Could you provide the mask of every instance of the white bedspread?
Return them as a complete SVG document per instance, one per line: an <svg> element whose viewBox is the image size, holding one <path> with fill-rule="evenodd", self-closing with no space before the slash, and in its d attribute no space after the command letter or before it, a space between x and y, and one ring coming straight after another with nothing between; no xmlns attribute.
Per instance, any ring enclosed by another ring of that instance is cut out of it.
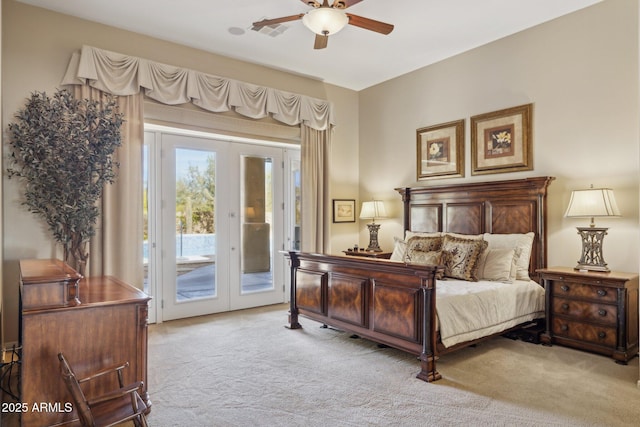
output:
<svg viewBox="0 0 640 427"><path fill-rule="evenodd" d="M544 317L544 288L532 281L516 281L512 283L505 283L488 281L471 282L453 279L437 280L436 289L436 302L438 322L442 343L446 347L502 331L522 323L538 318Z"/></svg>

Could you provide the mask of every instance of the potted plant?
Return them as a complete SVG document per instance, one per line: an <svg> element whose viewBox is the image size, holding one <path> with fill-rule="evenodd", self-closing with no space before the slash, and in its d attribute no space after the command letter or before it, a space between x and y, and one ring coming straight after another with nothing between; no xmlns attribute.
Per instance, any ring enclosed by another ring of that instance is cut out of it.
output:
<svg viewBox="0 0 640 427"><path fill-rule="evenodd" d="M95 233L94 227L100 213L96 202L101 198L104 185L115 181L118 164L114 159L115 150L121 145L120 129L123 119L117 108L117 104L113 97L108 97L104 103L86 99L75 99L68 90L58 89L51 98L44 92L35 92L27 100L25 107L15 114L15 122L8 125L10 150L8 178L17 178L24 183L24 199L22 203L30 211L44 219L55 240L63 245L64 261L84 276L88 257L87 242Z"/></svg>

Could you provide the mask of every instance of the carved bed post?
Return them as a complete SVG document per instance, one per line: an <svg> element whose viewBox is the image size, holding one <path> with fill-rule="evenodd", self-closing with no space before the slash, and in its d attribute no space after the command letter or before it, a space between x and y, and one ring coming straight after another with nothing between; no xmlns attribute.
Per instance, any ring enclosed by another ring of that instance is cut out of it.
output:
<svg viewBox="0 0 640 427"><path fill-rule="evenodd" d="M283 252L283 254L289 259L290 269L290 309L288 318L289 322L286 327L290 329L301 329L302 327L298 320L298 310L296 302L296 273L300 263L298 252L293 251Z"/></svg>
<svg viewBox="0 0 640 427"><path fill-rule="evenodd" d="M403 224L404 228L403 232L410 230L410 212L411 192L411 188L404 188L404 191L401 191L402 198L404 209Z"/></svg>
<svg viewBox="0 0 640 427"><path fill-rule="evenodd" d="M436 369L435 360L436 338L435 322L436 318L435 290L436 282L435 280L436 272L429 278L422 277L421 281L422 305L422 351L420 355L421 366L421 370L416 377L427 382L432 382L442 378Z"/></svg>

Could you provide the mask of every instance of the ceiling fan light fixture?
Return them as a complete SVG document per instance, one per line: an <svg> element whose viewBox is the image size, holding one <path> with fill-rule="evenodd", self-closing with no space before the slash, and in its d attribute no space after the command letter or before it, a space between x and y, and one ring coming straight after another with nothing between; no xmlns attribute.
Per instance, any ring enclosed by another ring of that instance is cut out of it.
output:
<svg viewBox="0 0 640 427"><path fill-rule="evenodd" d="M312 10L303 16L302 20L304 25L316 34L328 36L337 33L348 24L349 20L348 16L342 11L337 9L325 7L321 7Z"/></svg>

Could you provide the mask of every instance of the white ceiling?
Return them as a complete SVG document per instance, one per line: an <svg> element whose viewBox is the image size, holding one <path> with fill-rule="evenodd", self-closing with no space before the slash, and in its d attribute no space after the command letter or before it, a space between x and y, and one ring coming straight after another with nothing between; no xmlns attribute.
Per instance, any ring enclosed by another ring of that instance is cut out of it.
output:
<svg viewBox="0 0 640 427"><path fill-rule="evenodd" d="M285 31L276 37L251 30L251 24L264 18L275 18L307 12L311 8L298 0L64 0L18 0L26 3L226 56L318 79L331 84L355 90L360 90L547 21L599 2L599 0L365 0L347 9L349 13L396 25L392 33L387 36L349 25L339 33L330 37L328 47L322 50L313 50L314 34L299 21L287 22Z"/></svg>

